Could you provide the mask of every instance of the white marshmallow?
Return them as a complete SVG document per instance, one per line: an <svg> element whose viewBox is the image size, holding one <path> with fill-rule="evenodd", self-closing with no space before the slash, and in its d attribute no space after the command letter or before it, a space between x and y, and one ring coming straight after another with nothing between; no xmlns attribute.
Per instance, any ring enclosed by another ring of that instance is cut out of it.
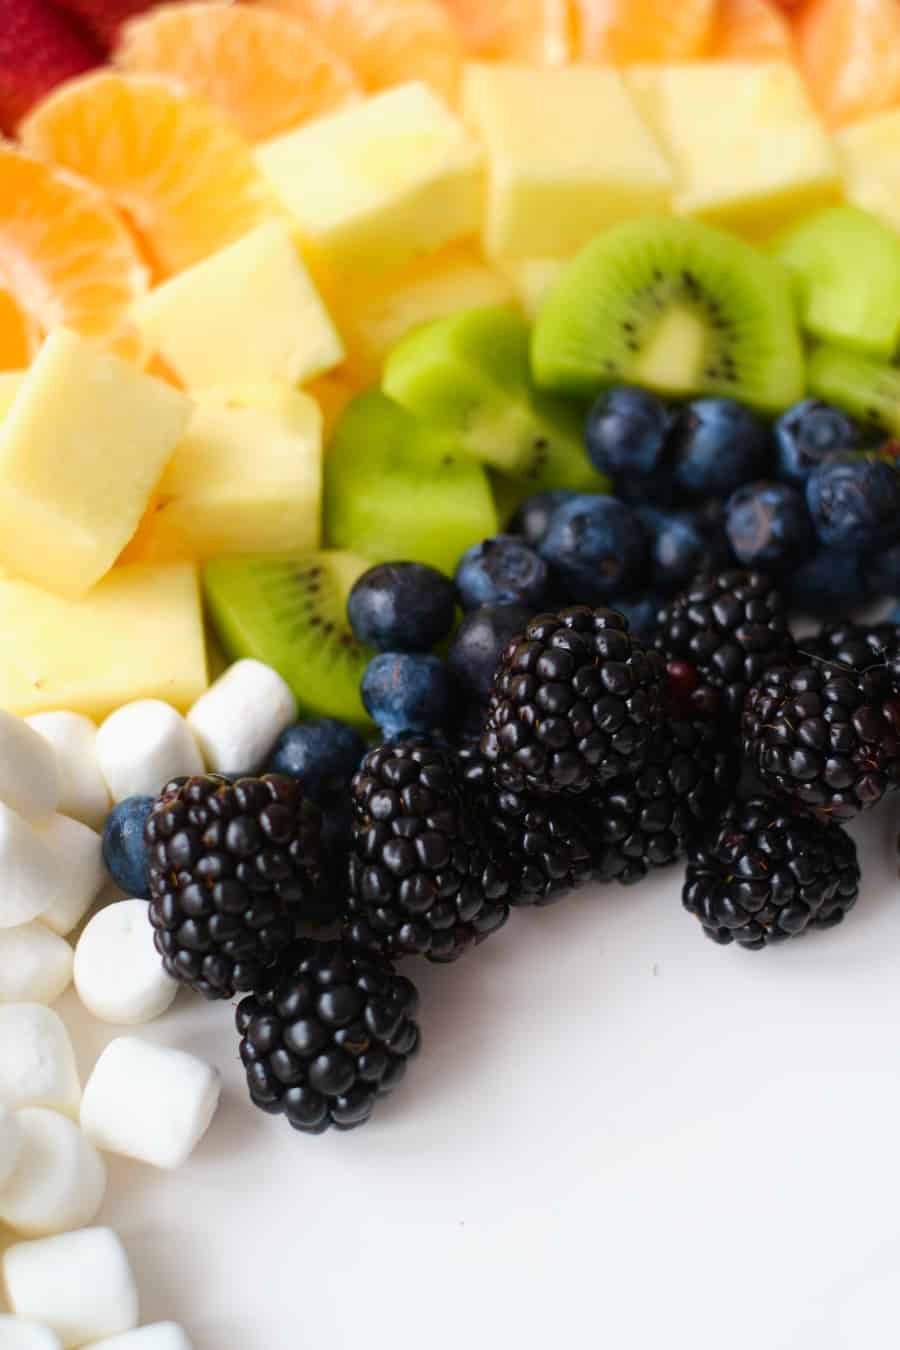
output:
<svg viewBox="0 0 900 1350"><path fill-rule="evenodd" d="M102 724L97 735L97 752L99 767L115 803L133 795L147 795L155 797L169 780L179 776L203 773L203 764L200 753L184 718L170 705L162 701L147 699L126 704L110 715Z"/></svg>
<svg viewBox="0 0 900 1350"><path fill-rule="evenodd" d="M37 1003L19 1003L0 1006L0 1104L16 1110L43 1105L77 1118L81 1094L81 1088L72 1045L66 1028L56 1012Z"/></svg>
<svg viewBox="0 0 900 1350"><path fill-rule="evenodd" d="M297 700L284 680L275 670L254 659L243 659L230 666L197 701L187 714L187 721L195 736L208 766L215 771L230 774L251 774L261 769L280 734L298 718Z"/></svg>
<svg viewBox="0 0 900 1350"><path fill-rule="evenodd" d="M0 1105L0 1189L16 1169L24 1143L24 1136L16 1113ZM2 1339L0 1339L0 1350L2 1350Z"/></svg>
<svg viewBox="0 0 900 1350"><path fill-rule="evenodd" d="M101 835L80 822L64 815L54 815L45 823L37 827L37 832L44 843L53 851L62 870L64 878L62 888L54 902L41 913L41 921L61 936L66 936L79 924L109 880L103 859Z"/></svg>
<svg viewBox="0 0 900 1350"><path fill-rule="evenodd" d="M66 990L72 978L73 954L71 945L40 922L33 922L9 929L0 929L0 1004L29 1002L51 1004Z"/></svg>
<svg viewBox="0 0 900 1350"><path fill-rule="evenodd" d="M0 800L28 818L39 818L56 812L61 792L61 781L55 753L45 740L21 719L5 711L0 711Z"/></svg>
<svg viewBox="0 0 900 1350"><path fill-rule="evenodd" d="M24 1320L16 1317L0 1315L0 1350L61 1350L61 1342L53 1331L34 1322Z"/></svg>
<svg viewBox="0 0 900 1350"><path fill-rule="evenodd" d="M75 713L62 711L36 714L26 719L27 723L49 743L55 752L60 778L60 795L57 809L60 813L74 818L96 830L101 830L110 806L109 795L98 765L96 747L97 727L88 717Z"/></svg>
<svg viewBox="0 0 900 1350"><path fill-rule="evenodd" d="M179 986L166 972L155 947L148 915L149 902L141 899L128 899L111 904L94 915L83 931L76 947L74 959L74 983L81 1002L99 1020L122 1025L137 1026L160 1016L173 1002Z"/></svg>
<svg viewBox="0 0 900 1350"><path fill-rule="evenodd" d="M23 1236L37 1237L60 1233L85 1226L95 1218L103 1202L107 1181L106 1165L95 1148L75 1123L57 1112L33 1107L16 1113L24 1138L24 1144L15 1170L0 1192L0 1219Z"/></svg>
<svg viewBox="0 0 900 1350"><path fill-rule="evenodd" d="M36 828L4 804L0 803L0 928L14 927L29 922L57 902L64 889L65 873L54 851Z"/></svg>
<svg viewBox="0 0 900 1350"><path fill-rule="evenodd" d="M139 1321L138 1295L128 1258L118 1237L110 1228L96 1227L13 1245L4 1253L3 1268L11 1309L19 1316L43 1322L58 1335L65 1350L132 1330Z"/></svg>
<svg viewBox="0 0 900 1350"><path fill-rule="evenodd" d="M92 1345L91 1350L192 1350L191 1344L185 1332L173 1322L151 1324L128 1333ZM0 1341L0 1350L2 1350L2 1341Z"/></svg>
<svg viewBox="0 0 900 1350"><path fill-rule="evenodd" d="M183 1164L206 1133L218 1104L221 1084L217 1070L193 1055L133 1037L113 1039L101 1055L86 1085L81 1108L81 1126L98 1148L171 1170Z"/></svg>

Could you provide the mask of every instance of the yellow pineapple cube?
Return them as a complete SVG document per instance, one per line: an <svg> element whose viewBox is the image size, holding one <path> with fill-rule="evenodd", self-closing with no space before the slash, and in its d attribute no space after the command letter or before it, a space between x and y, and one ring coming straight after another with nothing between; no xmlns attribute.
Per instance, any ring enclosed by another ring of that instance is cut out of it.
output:
<svg viewBox="0 0 900 1350"><path fill-rule="evenodd" d="M520 305L529 319L535 318L547 293L551 288L568 261L563 259L524 259L520 260L498 259L497 264L508 278Z"/></svg>
<svg viewBox="0 0 900 1350"><path fill-rule="evenodd" d="M156 288L138 302L132 316L145 339L189 389L246 381L302 383L339 364L345 358L341 338L301 257L287 221L271 221Z"/></svg>
<svg viewBox="0 0 900 1350"><path fill-rule="evenodd" d="M837 155L815 112L800 75L786 62L706 62L693 64L633 67L626 75L641 110L669 156L675 172L674 209L754 236L768 236L792 219L840 195Z"/></svg>
<svg viewBox="0 0 900 1350"><path fill-rule="evenodd" d="M474 234L479 227L483 192L483 155L454 114L424 83L412 82L370 97L343 110L303 125L257 147L257 164L295 220L302 238L311 242L338 275L364 276L397 268L452 241Z"/></svg>
<svg viewBox="0 0 900 1350"><path fill-rule="evenodd" d="M841 165L846 196L851 203L870 212L891 227L900 230L900 110L892 110L839 129L834 138Z"/></svg>
<svg viewBox="0 0 900 1350"><path fill-rule="evenodd" d="M59 328L47 338L0 426L0 564L20 578L71 599L85 594L109 569L135 531L153 489L188 422L193 404L172 386L147 375L75 334Z"/></svg>
<svg viewBox="0 0 900 1350"><path fill-rule="evenodd" d="M0 418L4 418L11 407L25 377L26 371L1 371L0 376Z"/></svg>
<svg viewBox="0 0 900 1350"><path fill-rule="evenodd" d="M185 711L208 686L201 602L196 568L189 564L115 568L83 600L68 601L19 580L0 579L0 627L5 635L0 655L0 708L22 716L57 709L73 710L99 720L129 700L158 697Z"/></svg>
<svg viewBox="0 0 900 1350"><path fill-rule="evenodd" d="M286 385L245 386L201 392L186 434L173 455L128 556L150 562L177 558L202 560L219 556L314 550L319 547L322 485L322 413L313 398Z"/></svg>
<svg viewBox="0 0 900 1350"><path fill-rule="evenodd" d="M633 215L667 208L673 176L663 153L642 121L620 73L611 68L589 66L536 70L496 65L468 66L463 85L463 112L487 146L488 184L484 240L487 254L512 258L553 258L570 256L602 229Z"/></svg>

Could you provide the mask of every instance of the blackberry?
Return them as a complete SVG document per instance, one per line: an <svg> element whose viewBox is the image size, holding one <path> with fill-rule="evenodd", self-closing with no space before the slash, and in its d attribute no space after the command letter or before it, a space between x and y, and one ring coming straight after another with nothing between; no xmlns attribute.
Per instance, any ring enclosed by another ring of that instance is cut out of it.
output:
<svg viewBox="0 0 900 1350"><path fill-rule="evenodd" d="M807 817L799 817L771 798L759 798L730 804L706 839L690 853L683 895L684 907L699 919L707 936L722 945L734 942L752 951L794 937L811 928L827 928L840 923L857 900L860 875L855 844L843 828L835 824L823 825Z"/></svg>
<svg viewBox="0 0 900 1350"><path fill-rule="evenodd" d="M355 819L349 869L349 938L358 945L374 948L391 957L418 953L436 961L451 961L501 927L508 917L506 876L482 851L467 812L460 776L452 751L420 737L382 745L367 755L351 786Z"/></svg>
<svg viewBox="0 0 900 1350"><path fill-rule="evenodd" d="M661 719L665 676L661 660L630 635L626 619L614 611L574 605L555 614L540 614L528 624L522 637L514 638L507 647L496 673L481 749L492 768L497 788L518 793L578 793L640 768L645 762L653 729Z"/></svg>
<svg viewBox="0 0 900 1350"><path fill-rule="evenodd" d="M147 819L145 837L149 852L150 921L155 930L155 943L169 974L209 998L224 998L257 987L264 973L293 938L296 921L317 910L324 874L320 810L303 795L301 783L279 774L231 781L219 774L175 779L164 788Z"/></svg>
<svg viewBox="0 0 900 1350"><path fill-rule="evenodd" d="M240 1052L252 1101L269 1114L285 1114L289 1124L299 1131L318 1134L332 1126L346 1130L366 1122L378 1097L390 1092L404 1077L408 1060L418 1050L420 1035L415 1019L419 999L414 985L376 955L348 949L337 943L306 941L295 943L284 955L272 977L256 994L240 1001L235 1018L241 1038Z"/></svg>
<svg viewBox="0 0 900 1350"><path fill-rule="evenodd" d="M867 627L844 621L836 624L825 624L816 635L798 642L798 654L807 659L820 661L861 672L880 665L889 664L900 653L900 633L894 625L886 623Z"/></svg>
<svg viewBox="0 0 900 1350"><path fill-rule="evenodd" d="M849 819L879 802L886 792L900 784L900 699L890 670L884 665L860 672L815 661L770 669L748 694L743 721L743 750L765 789L788 797L824 821Z"/></svg>
<svg viewBox="0 0 900 1350"><path fill-rule="evenodd" d="M793 650L784 599L769 577L759 572L731 570L712 575L700 575L661 611L655 648L667 663L692 666L698 675L689 704L701 716L719 716L732 722L739 718L747 690L769 667L789 661Z"/></svg>

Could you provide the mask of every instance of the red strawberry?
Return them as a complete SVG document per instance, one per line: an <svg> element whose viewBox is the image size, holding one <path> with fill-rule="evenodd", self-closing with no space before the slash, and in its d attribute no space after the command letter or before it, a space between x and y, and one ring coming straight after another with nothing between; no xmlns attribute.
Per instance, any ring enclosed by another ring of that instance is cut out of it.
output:
<svg viewBox="0 0 900 1350"><path fill-rule="evenodd" d="M161 0L54 0L59 7L70 12L83 22L106 49L111 49L115 44L120 26L130 18L154 7Z"/></svg>
<svg viewBox="0 0 900 1350"><path fill-rule="evenodd" d="M66 14L54 9L48 0L0 0L0 131L12 132L20 119L34 104L58 84L101 63L102 54L94 41Z"/></svg>

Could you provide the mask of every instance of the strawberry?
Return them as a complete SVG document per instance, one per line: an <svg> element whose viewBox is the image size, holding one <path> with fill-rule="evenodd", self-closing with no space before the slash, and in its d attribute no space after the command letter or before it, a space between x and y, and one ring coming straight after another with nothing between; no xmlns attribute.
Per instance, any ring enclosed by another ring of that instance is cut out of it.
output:
<svg viewBox="0 0 900 1350"><path fill-rule="evenodd" d="M93 34L107 51L115 45L120 27L129 19L154 7L161 0L53 0L58 6L76 16Z"/></svg>
<svg viewBox="0 0 900 1350"><path fill-rule="evenodd" d="M12 132L20 119L32 106L58 84L101 63L102 53L92 38L80 28L70 16L56 9L46 0L0 0L0 131Z"/></svg>

